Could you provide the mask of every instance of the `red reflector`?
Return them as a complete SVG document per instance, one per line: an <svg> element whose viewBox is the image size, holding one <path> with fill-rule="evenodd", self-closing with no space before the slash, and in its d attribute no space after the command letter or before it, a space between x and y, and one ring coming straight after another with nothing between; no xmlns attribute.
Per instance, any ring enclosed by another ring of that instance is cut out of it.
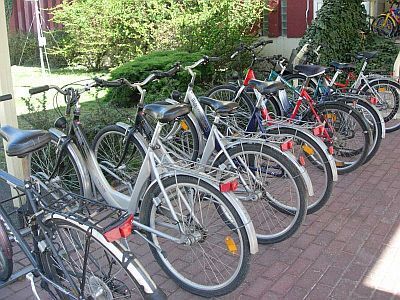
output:
<svg viewBox="0 0 400 300"><path fill-rule="evenodd" d="M268 113L267 108L266 110L265 108L261 110L261 115L263 120L267 120L268 118Z"/></svg>
<svg viewBox="0 0 400 300"><path fill-rule="evenodd" d="M322 136L324 132L324 128L323 126L319 126L313 129L313 134L316 136Z"/></svg>
<svg viewBox="0 0 400 300"><path fill-rule="evenodd" d="M287 151L293 149L293 147L294 145L292 140L289 140L285 142L280 145L281 152L282 151Z"/></svg>
<svg viewBox="0 0 400 300"><path fill-rule="evenodd" d="M299 162L301 166L305 166L306 163L305 160L304 156L300 156L299 158Z"/></svg>
<svg viewBox="0 0 400 300"><path fill-rule="evenodd" d="M222 183L220 185L220 191L222 192L226 192L235 191L238 187L238 183L237 179L234 179L234 180L230 182Z"/></svg>
<svg viewBox="0 0 400 300"><path fill-rule="evenodd" d="M334 147L333 146L329 146L328 149L329 154L333 155L334 153Z"/></svg>
<svg viewBox="0 0 400 300"><path fill-rule="evenodd" d="M377 105L378 101L379 100L375 97L371 97L370 100L371 104L376 105Z"/></svg>
<svg viewBox="0 0 400 300"><path fill-rule="evenodd" d="M119 240L119 239L128 237L132 232L133 223L133 215L130 215L123 223L118 226L113 228L105 233L103 235L108 242L113 242Z"/></svg>

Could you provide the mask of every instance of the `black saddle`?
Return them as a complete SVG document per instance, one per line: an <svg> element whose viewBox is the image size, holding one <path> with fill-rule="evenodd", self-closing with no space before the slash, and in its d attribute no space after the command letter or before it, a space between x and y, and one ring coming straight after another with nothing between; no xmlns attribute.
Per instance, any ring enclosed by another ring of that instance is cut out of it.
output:
<svg viewBox="0 0 400 300"><path fill-rule="evenodd" d="M255 88L263 95L267 95L275 93L281 90L285 89L285 85L283 83L275 81L264 81L253 79L249 81L249 85L254 87Z"/></svg>
<svg viewBox="0 0 400 300"><path fill-rule="evenodd" d="M326 70L326 68L318 65L297 65L296 67L295 65L295 70L297 70L300 74L305 76L309 78L320 76L324 74Z"/></svg>
<svg viewBox="0 0 400 300"><path fill-rule="evenodd" d="M357 67L353 64L349 63L343 63L335 62L335 61L331 63L331 66L337 69L342 70L353 70Z"/></svg>
<svg viewBox="0 0 400 300"><path fill-rule="evenodd" d="M359 52L356 56L357 59L361 60L365 59L363 60L369 60L375 58L378 54L380 52L376 51L373 51L369 52Z"/></svg>
<svg viewBox="0 0 400 300"><path fill-rule="evenodd" d="M231 101L223 101L207 97L202 96L198 98L198 99L200 103L206 105L210 107L218 114L226 115L229 114L233 113L238 107L238 103Z"/></svg>
<svg viewBox="0 0 400 300"><path fill-rule="evenodd" d="M0 136L5 139L8 143L7 142L6 152L8 156L14 156L23 157L43 147L50 142L51 138L49 132L42 130L21 130L8 125L0 127Z"/></svg>
<svg viewBox="0 0 400 300"><path fill-rule="evenodd" d="M153 117L162 123L167 123L172 121L179 117L186 115L191 111L191 107L186 104L169 104L153 103L144 106L143 112Z"/></svg>

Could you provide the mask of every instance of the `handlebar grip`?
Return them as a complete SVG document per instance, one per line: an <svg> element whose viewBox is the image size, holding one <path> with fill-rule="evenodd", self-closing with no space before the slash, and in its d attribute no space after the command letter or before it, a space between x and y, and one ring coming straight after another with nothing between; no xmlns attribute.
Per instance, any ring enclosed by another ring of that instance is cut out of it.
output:
<svg viewBox="0 0 400 300"><path fill-rule="evenodd" d="M45 92L49 90L50 89L49 85L45 85L45 86L36 87L29 89L30 96L31 95L32 95Z"/></svg>
<svg viewBox="0 0 400 300"><path fill-rule="evenodd" d="M230 58L233 59L239 54L239 51L236 51L236 52L232 54Z"/></svg>
<svg viewBox="0 0 400 300"><path fill-rule="evenodd" d="M123 83L121 79L113 80L114 81L109 81L98 78L94 78L94 81L101 87L119 87L123 85Z"/></svg>
<svg viewBox="0 0 400 300"><path fill-rule="evenodd" d="M10 94L6 94L1 96L0 97L0 102L1 102L5 101L10 100L12 99L12 95Z"/></svg>

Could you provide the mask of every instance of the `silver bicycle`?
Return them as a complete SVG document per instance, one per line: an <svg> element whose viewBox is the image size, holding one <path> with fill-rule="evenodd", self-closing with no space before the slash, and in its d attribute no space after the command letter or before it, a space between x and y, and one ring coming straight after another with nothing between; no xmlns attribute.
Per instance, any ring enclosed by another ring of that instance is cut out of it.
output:
<svg viewBox="0 0 400 300"><path fill-rule="evenodd" d="M204 171L204 166L192 163L190 168L175 163L167 152L158 146L160 133L165 125L188 114L191 109L185 104L171 106L167 109L161 106L155 106L142 110L159 121L149 144L139 130L132 131L132 136L146 151L130 196L110 185L86 139L79 118L80 114L79 95L93 87L98 86L98 82L92 82L80 90L70 87L62 89L54 86L47 86L30 89L31 94L43 92L53 88L63 95L67 104L66 116L73 115L72 122L68 123L66 117L60 117L55 123L60 129L51 129L53 144L43 151L36 153L32 163L33 175L46 187L62 185L67 170L72 172L67 177L80 177L75 183L84 194L91 194L95 191L109 204L135 214L133 225L135 233L147 241L154 257L163 270L183 288L198 295L209 297L221 296L236 289L244 279L249 267L250 255L258 251L257 241L253 225L241 202L237 200L233 192L237 178L235 174L220 170ZM50 160L55 161L54 169L50 173L36 172L36 167ZM146 82L131 84L131 87L139 89ZM47 156L52 151L56 157Z"/></svg>

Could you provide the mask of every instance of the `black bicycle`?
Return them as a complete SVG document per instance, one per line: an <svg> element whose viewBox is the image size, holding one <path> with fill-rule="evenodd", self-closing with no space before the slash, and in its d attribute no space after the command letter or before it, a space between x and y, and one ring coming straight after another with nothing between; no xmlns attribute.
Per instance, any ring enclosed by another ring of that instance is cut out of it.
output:
<svg viewBox="0 0 400 300"><path fill-rule="evenodd" d="M41 280L41 288L56 299L164 299L165 295L155 284L135 257L128 249L125 238L132 233L133 215L99 201L85 198L58 188L44 190L31 178L29 170L25 181L21 180L0 169L0 179L6 182L14 191L13 196L0 202L0 280L4 283L11 282L22 273L13 274L13 250L11 241L15 241L31 263L32 267L26 277L30 280L33 293L39 299L33 279L38 276ZM0 136L8 142L6 150L8 156L14 156L26 159L26 166L30 166L31 153L44 147L50 142L52 136L45 130L20 130L6 125L0 128ZM0 96L0 101L11 100L11 95ZM18 223L24 226L25 235L18 228Z"/></svg>

